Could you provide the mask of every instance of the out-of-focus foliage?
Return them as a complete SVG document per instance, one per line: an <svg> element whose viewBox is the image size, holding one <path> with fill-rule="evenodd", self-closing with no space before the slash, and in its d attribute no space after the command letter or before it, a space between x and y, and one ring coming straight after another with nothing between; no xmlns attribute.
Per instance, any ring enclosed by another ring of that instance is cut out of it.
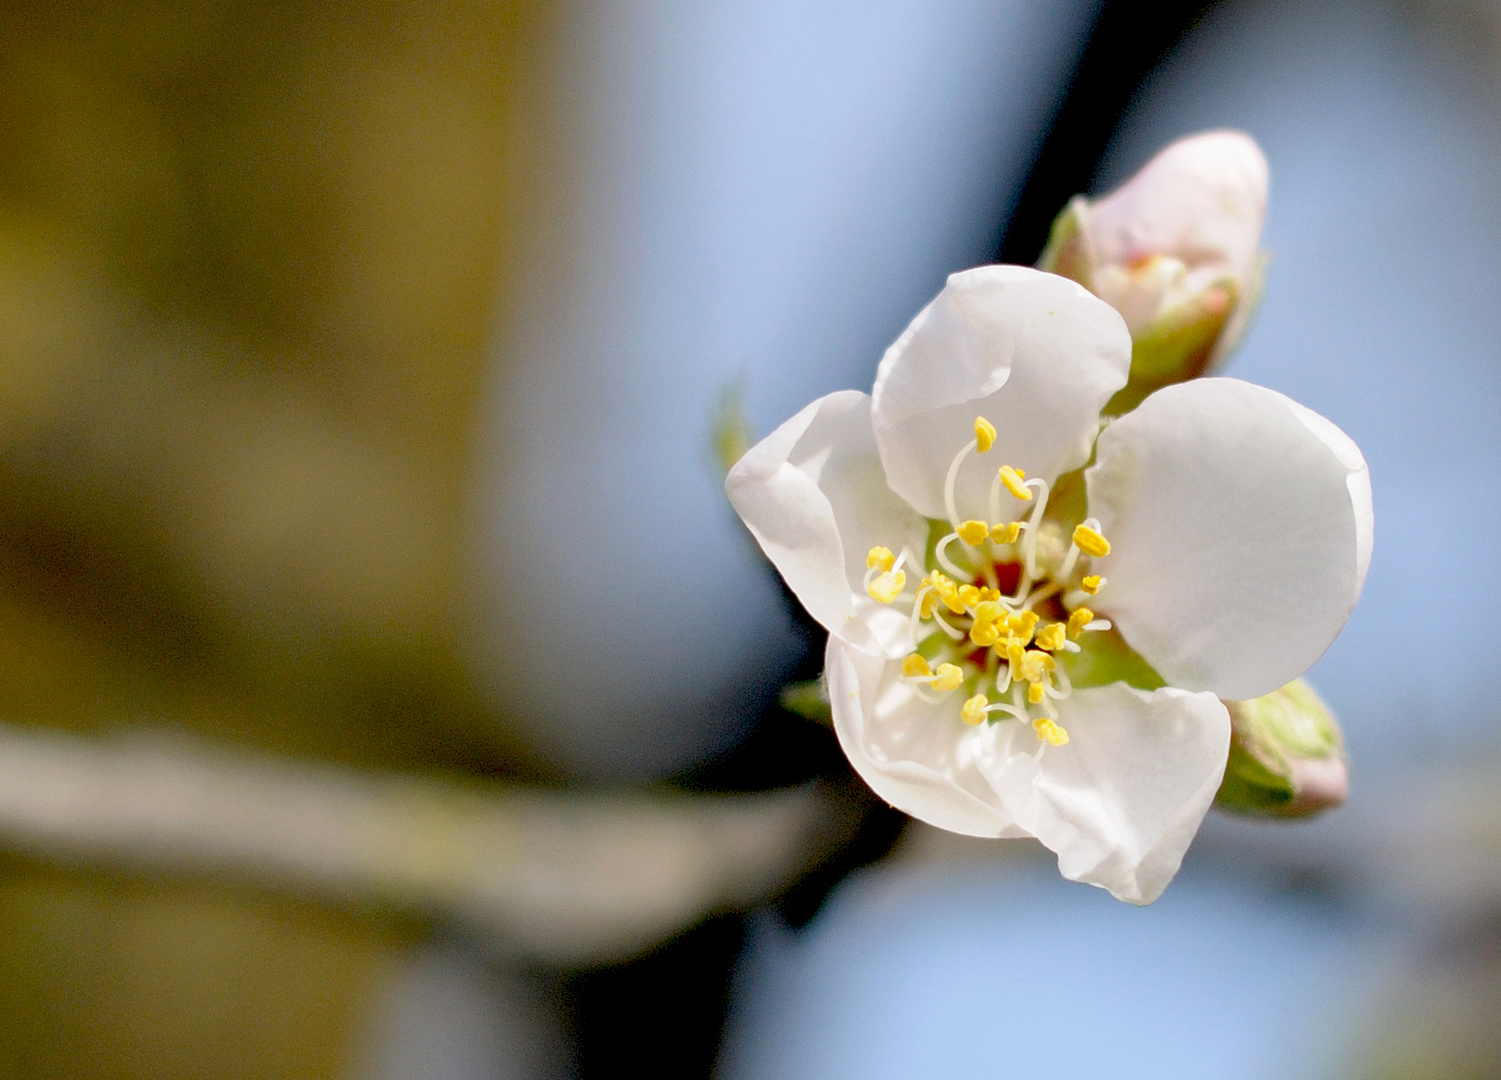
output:
<svg viewBox="0 0 1501 1080"><path fill-rule="evenodd" d="M463 553L472 415L497 300L505 293L526 181L545 152L536 109L551 33L545 8L495 2L397 3L368 5L134 4L8 7L0 25L0 712L69 726L163 717L263 744L376 759L497 761L496 725L479 723L462 671Z"/></svg>
<svg viewBox="0 0 1501 1080"><path fill-rule="evenodd" d="M181 883L154 883L72 874L9 862L0 865L0 974L0 1058L7 1076L34 1078L94 1077L153 1078L166 1076L291 1080L348 1074L348 1063L359 1058L374 997L393 971L404 936L401 929L291 901Z"/></svg>
<svg viewBox="0 0 1501 1080"><path fill-rule="evenodd" d="M0 10L0 718L79 729L166 723L250 746L365 763L493 768L516 762L515 748L470 691L462 657L470 431L495 311L507 292L532 180L548 153L542 82L551 57L554 6L480 0L305 4L122 0L118 2L8 5ZM133 883L6 861L0 871L0 1059L19 1076L315 1076L346 1074L360 1017L402 939L386 925L216 887Z"/></svg>

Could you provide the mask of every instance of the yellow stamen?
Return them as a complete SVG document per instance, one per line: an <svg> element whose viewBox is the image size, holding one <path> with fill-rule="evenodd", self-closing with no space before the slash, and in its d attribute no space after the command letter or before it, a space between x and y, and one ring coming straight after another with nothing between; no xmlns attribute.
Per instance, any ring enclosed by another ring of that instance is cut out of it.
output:
<svg viewBox="0 0 1501 1080"><path fill-rule="evenodd" d="M1044 682L1037 682L1029 685L1027 693L1027 699L1029 703L1034 705L1039 704L1044 700L1046 688Z"/></svg>
<svg viewBox="0 0 1501 1080"><path fill-rule="evenodd" d="M1066 639L1066 627L1064 623L1056 622L1050 624L1037 635L1036 642L1039 648L1050 651L1055 651L1061 647Z"/></svg>
<svg viewBox="0 0 1501 1080"><path fill-rule="evenodd" d="M1006 641L1005 652L1005 657L1010 667L1012 678L1022 679L1022 671L1025 665L1025 654L1023 644L1013 637Z"/></svg>
<svg viewBox="0 0 1501 1080"><path fill-rule="evenodd" d="M973 643L983 648L994 645L1000 638L1000 630L995 622L985 622L977 620L970 631L970 638Z"/></svg>
<svg viewBox="0 0 1501 1080"><path fill-rule="evenodd" d="M982 602L998 602L1001 597L999 589L987 586L981 588L981 596Z"/></svg>
<svg viewBox="0 0 1501 1080"><path fill-rule="evenodd" d="M933 570L926 580L938 597L953 614L962 614L966 609L959 595L959 588L953 579L939 571ZM931 617L932 612L931 608L922 617Z"/></svg>
<svg viewBox="0 0 1501 1080"><path fill-rule="evenodd" d="M1041 684L1046 681L1050 672L1056 669L1056 662L1052 656L1046 653L1038 651L1028 651L1023 654L1023 662L1021 666L1020 677L1025 681L1036 684Z"/></svg>
<svg viewBox="0 0 1501 1080"><path fill-rule="evenodd" d="M958 592L959 597L967 608L972 608L979 604L981 599L981 589L971 584L960 586Z"/></svg>
<svg viewBox="0 0 1501 1080"><path fill-rule="evenodd" d="M882 572L891 571L895 561L895 555L889 548L882 546L875 546L870 549L867 555L867 568L878 569Z"/></svg>
<svg viewBox="0 0 1501 1080"><path fill-rule="evenodd" d="M1054 746L1060 746L1065 744L1070 740L1067 732L1051 719L1044 717L1033 720L1034 730L1040 740L1044 740Z"/></svg>
<svg viewBox="0 0 1501 1080"><path fill-rule="evenodd" d="M1033 610L1011 613L1007 620L1008 629L1013 636L1017 638L1019 643L1024 645L1031 640L1032 636L1040 617Z"/></svg>
<svg viewBox="0 0 1501 1080"><path fill-rule="evenodd" d="M939 598L936 592L930 589L923 593L919 606L919 618L924 620L933 618Z"/></svg>
<svg viewBox="0 0 1501 1080"><path fill-rule="evenodd" d="M997 599L986 598L976 604L974 608L974 616L977 622L997 622L1005 613Z"/></svg>
<svg viewBox="0 0 1501 1080"><path fill-rule="evenodd" d="M994 525L990 531L990 539L996 544L1010 544L1015 542L1019 536L1021 525L1020 521Z"/></svg>
<svg viewBox="0 0 1501 1080"><path fill-rule="evenodd" d="M956 531L960 539L968 545L973 546L983 543L989 534L989 524L981 520L968 520L961 524Z"/></svg>
<svg viewBox="0 0 1501 1080"><path fill-rule="evenodd" d="M1104 536L1094 529L1081 523L1075 529L1073 533L1073 542L1084 553L1092 557L1102 557L1109 554L1111 546Z"/></svg>
<svg viewBox="0 0 1501 1080"><path fill-rule="evenodd" d="M1093 595L1097 594L1099 590L1106 580L1101 575L1086 575L1081 582L1081 587L1086 594Z"/></svg>
<svg viewBox="0 0 1501 1080"><path fill-rule="evenodd" d="M987 715L986 710L989 701L984 694L978 694L965 701L961 709L961 717L964 723L970 726L977 726L985 720Z"/></svg>
<svg viewBox="0 0 1501 1080"><path fill-rule="evenodd" d="M903 570L888 571L875 578L868 587L868 592L871 597L881 603L891 603L900 595L905 587L906 575Z"/></svg>
<svg viewBox="0 0 1501 1080"><path fill-rule="evenodd" d="M985 453L992 447L997 433L995 428L989 421L982 417L976 417L974 428L977 452Z"/></svg>
<svg viewBox="0 0 1501 1080"><path fill-rule="evenodd" d="M1008 466L1002 466L999 471L1002 483L1013 496L1022 501L1030 501L1033 497L1031 492L1023 483L1025 476L1025 471Z"/></svg>
<svg viewBox="0 0 1501 1080"><path fill-rule="evenodd" d="M902 663L902 673L904 677L910 678L931 676L932 672L926 659L916 652L905 657Z"/></svg>
<svg viewBox="0 0 1501 1080"><path fill-rule="evenodd" d="M1088 608L1081 607L1076 609L1070 614L1067 626L1067 634L1070 639L1078 640L1083 631L1085 626L1094 620L1094 613Z"/></svg>
<svg viewBox="0 0 1501 1080"><path fill-rule="evenodd" d="M931 684L934 690L941 692L948 692L959 686L963 680L963 672L959 666L949 663L939 664L937 672Z"/></svg>

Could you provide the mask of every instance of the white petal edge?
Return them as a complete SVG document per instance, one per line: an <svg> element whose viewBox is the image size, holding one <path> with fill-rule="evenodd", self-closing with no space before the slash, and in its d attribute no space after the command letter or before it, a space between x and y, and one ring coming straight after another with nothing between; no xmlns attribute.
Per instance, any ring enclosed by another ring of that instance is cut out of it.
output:
<svg viewBox="0 0 1501 1080"><path fill-rule="evenodd" d="M1171 685L1214 692L1226 700L1249 699L1270 692L1299 676L1321 656L1343 627L1362 590L1371 554L1373 521L1368 469L1359 449L1333 423L1275 391L1233 379L1198 379L1160 390L1101 433L1097 463L1086 472L1089 506L1114 548L1094 566L1109 582L1092 607L1113 620L1125 638Z"/></svg>
<svg viewBox="0 0 1501 1080"><path fill-rule="evenodd" d="M873 392L873 417L881 455L892 488L925 516L945 520L944 481L953 457L973 436L974 418L982 415L998 428L995 446L986 455L970 455L957 484L959 517L986 518L991 477L1003 463L1049 480L1088 461L1101 408L1127 380L1132 349L1129 334L1118 312L1073 281L1024 267L985 266L950 275L943 291L918 315L882 358ZM1007 496L1008 511L1020 512Z"/></svg>
<svg viewBox="0 0 1501 1080"><path fill-rule="evenodd" d="M751 449L731 469L724 484L730 500L766 554L811 615L832 633L867 651L903 650L908 636L907 615L896 606L877 604L864 591L865 557L871 547L881 545L899 553L906 546L912 550L908 581L921 577L928 523L888 489L874 440L867 394L842 390L814 401Z"/></svg>
<svg viewBox="0 0 1501 1080"><path fill-rule="evenodd" d="M879 797L911 816L947 831L981 837L1020 837L1028 834L1016 828L979 770L977 758L985 743L984 730L965 726L958 714L962 700L956 692L938 706L921 700L900 678L900 662L868 655L831 637L827 646L825 671L836 736L855 770Z"/></svg>
<svg viewBox="0 0 1501 1080"><path fill-rule="evenodd" d="M1214 695L1169 688L1147 691L1117 683L1075 691L1058 709L1070 742L1062 746L1046 746L1040 758L1034 757L1040 745L1032 729L1010 721L992 726L994 748L981 766L1011 817L1057 855L1063 877L1105 888L1120 900L1141 905L1155 901L1174 877L1222 781L1229 749L1230 721L1227 709Z"/></svg>

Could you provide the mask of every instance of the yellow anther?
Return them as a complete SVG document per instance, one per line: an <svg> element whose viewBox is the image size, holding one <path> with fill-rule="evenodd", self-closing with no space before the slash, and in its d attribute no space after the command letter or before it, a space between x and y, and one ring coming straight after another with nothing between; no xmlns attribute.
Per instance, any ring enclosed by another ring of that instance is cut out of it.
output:
<svg viewBox="0 0 1501 1080"><path fill-rule="evenodd" d="M906 576L903 570L888 570L875 578L868 587L868 592L871 597L881 603L891 603L902 593L906 583Z"/></svg>
<svg viewBox="0 0 1501 1080"><path fill-rule="evenodd" d="M919 606L919 619L932 619L939 599L937 593L930 589L923 593Z"/></svg>
<svg viewBox="0 0 1501 1080"><path fill-rule="evenodd" d="M931 676L932 672L927 660L918 653L913 653L905 657L902 663L902 673L904 677L910 678Z"/></svg>
<svg viewBox="0 0 1501 1080"><path fill-rule="evenodd" d="M1111 546L1104 536L1094 529L1081 523L1073 532L1073 542L1083 553L1092 557L1102 557L1109 554Z"/></svg>
<svg viewBox="0 0 1501 1080"><path fill-rule="evenodd" d="M988 705L988 700L984 694L978 694L966 700L961 708L961 717L964 723L970 726L979 726L987 717L986 709Z"/></svg>
<svg viewBox="0 0 1501 1080"><path fill-rule="evenodd" d="M990 531L990 539L996 544L1010 544L1015 542L1019 536L1021 525L1020 521L993 525Z"/></svg>
<svg viewBox="0 0 1501 1080"><path fill-rule="evenodd" d="M957 533L960 539L968 545L973 546L983 543L989 534L989 524L981 520L967 520L958 526Z"/></svg>
<svg viewBox="0 0 1501 1080"><path fill-rule="evenodd" d="M977 620L971 629L969 635L972 642L982 648L992 646L1000 640L1001 632L996 623L992 621L988 622Z"/></svg>
<svg viewBox="0 0 1501 1080"><path fill-rule="evenodd" d="M1031 491L1024 485L1025 471L1009 466L1002 466L999 471L1001 482L1014 497L1023 501L1030 501L1033 497Z"/></svg>
<svg viewBox="0 0 1501 1080"><path fill-rule="evenodd" d="M1023 644L1012 638L1007 640L1005 648L1005 657L1010 667L1012 677L1016 679L1022 679L1022 671L1025 665L1025 655Z"/></svg>
<svg viewBox="0 0 1501 1080"><path fill-rule="evenodd" d="M1024 630L1029 633L1036 625L1040 618L1036 612L1031 610L1011 612L1008 616L1008 625L1014 630Z"/></svg>
<svg viewBox="0 0 1501 1080"><path fill-rule="evenodd" d="M939 664L937 672L931 684L934 690L941 692L948 692L958 687L963 682L963 672L958 666L951 663Z"/></svg>
<svg viewBox="0 0 1501 1080"><path fill-rule="evenodd" d="M986 598L979 601L974 607L974 616L977 622L997 622L1005 613L997 599Z"/></svg>
<svg viewBox="0 0 1501 1080"><path fill-rule="evenodd" d="M1083 632L1085 626L1094 620L1094 614L1089 608L1079 607L1070 614L1067 626L1068 638L1077 640Z"/></svg>
<svg viewBox="0 0 1501 1080"><path fill-rule="evenodd" d="M1020 644L1024 645L1031 640L1032 635L1040 618L1033 610L1011 613L1007 620L1007 627L1012 636L1016 638Z"/></svg>
<svg viewBox="0 0 1501 1080"><path fill-rule="evenodd" d="M982 417L977 417L974 426L977 452L984 453L991 449L997 433L995 428L989 421Z"/></svg>
<svg viewBox="0 0 1501 1080"><path fill-rule="evenodd" d="M878 569L883 573L891 570L895 562L895 555L889 548L882 546L875 546L870 549L867 555L867 568Z"/></svg>
<svg viewBox="0 0 1501 1080"><path fill-rule="evenodd" d="M982 601L999 601L1001 597L999 589L987 586L981 588L981 597Z"/></svg>
<svg viewBox="0 0 1501 1080"><path fill-rule="evenodd" d="M1044 682L1039 681L1029 685L1027 692L1027 699L1029 703L1034 705L1039 704L1043 701L1046 691L1046 687Z"/></svg>
<svg viewBox="0 0 1501 1080"><path fill-rule="evenodd" d="M958 596L967 608L972 608L979 604L981 597L981 589L971 584L959 586Z"/></svg>
<svg viewBox="0 0 1501 1080"><path fill-rule="evenodd" d="M929 575L926 582L950 611L956 614L961 614L966 610L965 606L959 596L959 588L953 580L940 571L934 570ZM935 606L930 606L922 617L931 617Z"/></svg>
<svg viewBox="0 0 1501 1080"><path fill-rule="evenodd" d="M1037 634L1036 643L1039 648L1050 651L1055 651L1062 647L1066 639L1066 627L1064 623L1054 621Z"/></svg>
<svg viewBox="0 0 1501 1080"><path fill-rule="evenodd" d="M1043 717L1034 720L1033 727L1039 739L1047 742L1055 746L1062 746L1070 740L1067 732L1051 719Z"/></svg>
<svg viewBox="0 0 1501 1080"><path fill-rule="evenodd" d="M1084 592L1090 595L1096 595L1106 579L1099 575L1086 575L1081 582L1081 586Z"/></svg>
<svg viewBox="0 0 1501 1080"><path fill-rule="evenodd" d="M1042 684L1047 680L1048 674L1056 668L1056 663L1053 657L1046 653L1038 651L1028 651L1023 654L1023 662L1021 666L1020 677L1025 681L1036 684Z"/></svg>

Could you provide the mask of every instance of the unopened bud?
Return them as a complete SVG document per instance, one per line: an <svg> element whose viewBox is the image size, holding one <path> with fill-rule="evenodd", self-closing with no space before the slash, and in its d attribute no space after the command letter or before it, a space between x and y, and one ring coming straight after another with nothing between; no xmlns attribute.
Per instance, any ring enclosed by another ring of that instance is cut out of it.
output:
<svg viewBox="0 0 1501 1080"><path fill-rule="evenodd" d="M1204 374L1219 364L1236 343L1258 297L1265 258L1259 247L1269 179L1265 159L1253 140L1238 131L1214 131L1180 140L1166 147L1123 186L1097 201L1076 196L1058 217L1038 267L1075 280L1115 307L1123 317L1134 341L1130 382L1106 411L1118 414L1133 407L1153 389Z"/></svg>
<svg viewBox="0 0 1501 1080"><path fill-rule="evenodd" d="M1217 804L1232 811L1266 816L1302 817L1341 805L1347 798L1349 777L1341 733L1333 714L1306 682L1301 678L1261 698L1226 703L1232 722L1231 747L1225 777L1215 799Z"/></svg>

